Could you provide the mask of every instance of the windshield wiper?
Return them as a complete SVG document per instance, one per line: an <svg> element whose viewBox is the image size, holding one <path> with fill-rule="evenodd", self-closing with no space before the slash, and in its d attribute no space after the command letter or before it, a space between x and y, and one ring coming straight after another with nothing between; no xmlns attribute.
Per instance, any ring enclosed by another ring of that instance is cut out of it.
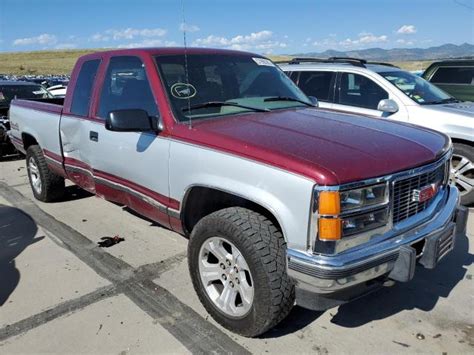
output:
<svg viewBox="0 0 474 355"><path fill-rule="evenodd" d="M451 97L446 99L436 101L432 101L424 103L422 104L426 105L437 104L454 103L458 103L460 101L456 99Z"/></svg>
<svg viewBox="0 0 474 355"><path fill-rule="evenodd" d="M277 101L287 101L298 102L306 105L312 107L316 107L315 105L309 102L295 98L282 96L277 96L273 97L269 97L264 99L264 102Z"/></svg>
<svg viewBox="0 0 474 355"><path fill-rule="evenodd" d="M246 109L258 112L268 112L271 110L264 108L260 108L249 106L243 105L236 103L232 102L216 101L210 101L204 103L193 105L189 107L186 107L182 108L182 111L189 111L197 109L212 107L232 106Z"/></svg>

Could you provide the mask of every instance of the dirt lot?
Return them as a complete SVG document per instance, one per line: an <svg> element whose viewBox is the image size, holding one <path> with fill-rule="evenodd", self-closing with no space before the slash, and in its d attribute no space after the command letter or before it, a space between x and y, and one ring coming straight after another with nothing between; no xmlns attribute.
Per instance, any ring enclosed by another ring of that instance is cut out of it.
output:
<svg viewBox="0 0 474 355"><path fill-rule="evenodd" d="M208 316L196 297L188 275L186 260L186 239L138 216L125 209L92 196L72 186L63 202L48 204L33 201L23 160L13 160L0 163L0 354L17 353L187 353L305 353L420 353L449 354L474 353L474 291L472 278L474 271L474 209L470 210L467 236L459 236L454 253L448 257L433 271L418 269L412 282L384 289L365 298L325 312L316 312L295 308L287 319L276 328L258 339L246 339L227 332ZM96 242L103 236L118 235L125 238L124 242L107 249L97 247Z"/></svg>

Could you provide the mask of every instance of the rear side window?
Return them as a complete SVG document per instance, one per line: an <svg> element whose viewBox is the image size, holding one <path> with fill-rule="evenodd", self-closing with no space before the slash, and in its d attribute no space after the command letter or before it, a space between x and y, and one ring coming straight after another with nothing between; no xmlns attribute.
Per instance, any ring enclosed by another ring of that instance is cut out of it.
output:
<svg viewBox="0 0 474 355"><path fill-rule="evenodd" d="M98 111L98 116L102 118L106 118L110 111L125 109L141 109L147 111L148 115L153 116L158 116L158 110L149 84L144 65L140 58L133 56L120 56L111 58L104 81L101 93Z"/></svg>
<svg viewBox="0 0 474 355"><path fill-rule="evenodd" d="M470 84L474 85L474 67L441 67L436 70L430 81L434 83L445 84Z"/></svg>
<svg viewBox="0 0 474 355"><path fill-rule="evenodd" d="M81 116L87 116L88 114L92 91L94 80L95 79L100 62L100 59L86 61L82 64L74 90L70 112L74 114Z"/></svg>
<svg viewBox="0 0 474 355"><path fill-rule="evenodd" d="M320 101L327 102L331 101L332 87L333 79L335 74L332 72L322 71L318 72L312 71L301 71L299 79L299 86L306 95L316 97Z"/></svg>
<svg viewBox="0 0 474 355"><path fill-rule="evenodd" d="M341 77L338 102L340 104L359 107L376 110L381 99L388 99L388 93L377 84L365 76L351 73L343 73Z"/></svg>

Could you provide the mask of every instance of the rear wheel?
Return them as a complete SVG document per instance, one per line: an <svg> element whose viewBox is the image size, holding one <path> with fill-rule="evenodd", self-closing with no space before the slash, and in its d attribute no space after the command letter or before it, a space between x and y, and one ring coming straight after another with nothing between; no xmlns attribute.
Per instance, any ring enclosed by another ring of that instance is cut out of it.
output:
<svg viewBox="0 0 474 355"><path fill-rule="evenodd" d="M454 143L453 156L451 162L451 172L453 180L460 192L461 198L461 203L464 205L469 205L474 203L474 147L464 144Z"/></svg>
<svg viewBox="0 0 474 355"><path fill-rule="evenodd" d="M294 287L286 272L286 244L280 231L265 217L255 212L242 208L226 208L203 218L193 229L188 247L188 258L189 268L194 287L203 305L213 318L227 329L245 336L258 336L274 326L288 314L294 303Z"/></svg>
<svg viewBox="0 0 474 355"><path fill-rule="evenodd" d="M27 149L26 162L29 180L32 191L36 199L45 202L50 202L59 199L64 195L65 187L65 182L64 178L52 172L48 167L41 148L37 145L32 145Z"/></svg>

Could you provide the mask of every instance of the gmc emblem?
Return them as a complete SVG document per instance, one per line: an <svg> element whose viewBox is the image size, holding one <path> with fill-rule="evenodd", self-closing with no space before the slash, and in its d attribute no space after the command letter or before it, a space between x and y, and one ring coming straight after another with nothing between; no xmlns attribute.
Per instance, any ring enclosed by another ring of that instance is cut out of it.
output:
<svg viewBox="0 0 474 355"><path fill-rule="evenodd" d="M412 191L412 201L420 203L424 202L430 199L437 193L438 189L438 185L436 184L432 184L423 187L419 189L416 189Z"/></svg>

